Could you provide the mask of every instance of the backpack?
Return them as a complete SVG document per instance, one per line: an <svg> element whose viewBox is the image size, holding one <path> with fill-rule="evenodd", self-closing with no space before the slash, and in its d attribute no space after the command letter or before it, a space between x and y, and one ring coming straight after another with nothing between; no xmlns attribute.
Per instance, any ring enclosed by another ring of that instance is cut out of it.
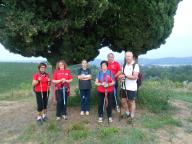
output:
<svg viewBox="0 0 192 144"><path fill-rule="evenodd" d="M139 88L142 84L144 78L142 73L140 71L138 74L137 85L138 90ZM133 66L133 70L134 70L136 63L134 63Z"/></svg>
<svg viewBox="0 0 192 144"><path fill-rule="evenodd" d="M143 74L140 72L139 71L137 82L136 80L137 84L137 88L139 89L139 88L142 84L144 77L143 79ZM124 63L123 68L123 73L124 75L124 71L126 64L126 63ZM134 63L133 66L133 70L134 70L136 63ZM132 71L132 73L133 73L133 72Z"/></svg>

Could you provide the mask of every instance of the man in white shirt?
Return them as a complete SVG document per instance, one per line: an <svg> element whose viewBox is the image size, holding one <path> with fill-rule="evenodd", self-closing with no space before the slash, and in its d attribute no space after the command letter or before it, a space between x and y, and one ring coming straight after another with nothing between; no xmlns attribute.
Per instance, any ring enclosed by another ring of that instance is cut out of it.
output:
<svg viewBox="0 0 192 144"><path fill-rule="evenodd" d="M121 73L120 78L122 81L121 91L122 99L122 105L125 110L125 114L124 115L131 118L131 121L134 117L135 113L136 105L135 101L137 92L137 82L139 71L139 65L135 63L132 52L129 51L125 53L125 63L122 69L122 75Z"/></svg>

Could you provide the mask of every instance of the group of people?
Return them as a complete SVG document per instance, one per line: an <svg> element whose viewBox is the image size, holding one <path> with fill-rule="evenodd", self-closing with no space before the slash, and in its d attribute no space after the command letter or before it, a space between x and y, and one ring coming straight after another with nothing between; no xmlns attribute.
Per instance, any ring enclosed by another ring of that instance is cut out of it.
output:
<svg viewBox="0 0 192 144"><path fill-rule="evenodd" d="M100 64L100 69L96 77L95 82L98 94L98 121L99 123L103 122L103 117L105 109L108 117L108 122L112 122L112 109L116 108L117 112L122 112L122 108L125 112L120 114L122 117L126 117L132 119L134 118L136 106L135 102L137 91L137 82L139 71L139 65L134 61L134 57L132 52L129 51L125 53L125 62L122 68L118 62L114 60L114 53L109 53L107 57L108 61L102 61ZM62 118L67 120L67 109L68 97L70 94L70 83L74 80L70 70L67 69L67 65L64 60L59 60L56 65L56 68L53 74L52 81L49 75L46 71L47 64L41 62L38 66L38 72L33 75L33 79L32 83L34 90L36 94L37 108L38 113L37 116L37 123L41 124L48 119L47 111L47 107L49 96L49 88L52 82L55 89L55 95L53 99L56 104L56 120L60 120ZM90 111L90 97L92 85L91 84L92 77L91 70L88 66L88 62L86 60L82 60L81 64L82 66L78 71L77 77L79 81L79 86L81 101L81 105L80 116L89 115ZM120 108L118 102L118 83L122 84L121 85L120 96Z"/></svg>

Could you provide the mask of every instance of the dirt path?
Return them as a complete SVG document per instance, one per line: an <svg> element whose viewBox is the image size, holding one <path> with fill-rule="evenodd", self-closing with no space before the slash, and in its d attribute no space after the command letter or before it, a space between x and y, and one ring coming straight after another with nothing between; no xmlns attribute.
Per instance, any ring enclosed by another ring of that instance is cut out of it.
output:
<svg viewBox="0 0 192 144"><path fill-rule="evenodd" d="M0 135L0 143L2 143L10 141L10 140L15 138L29 123L32 119L34 119L33 115L29 114L33 111L34 111L34 107L30 105L32 104L31 103L24 101L19 102L17 101L1 101L0 104L0 130L1 128Z"/></svg>
<svg viewBox="0 0 192 144"><path fill-rule="evenodd" d="M31 124L35 124L35 116L36 106L35 102L23 101L1 101L0 104L0 143L13 143L14 140L22 133L25 128ZM171 102L173 106L175 106L177 109L174 115L174 117L180 119L182 122L182 127L172 127L167 129L163 129L157 130L156 134L158 135L161 144L191 144L192 142L192 112L191 107L192 109L192 104L178 100L175 100ZM79 115L79 108L77 107L73 107L72 109L70 106L68 110L69 114L69 120L67 121L62 120L63 126L65 128L73 123L77 123L81 122L86 123L86 124L89 128L90 129L94 129L98 127L99 126L97 122L97 114L96 116L97 111L96 109L92 109L91 114L90 116L86 116L82 117ZM118 115L119 114L114 111L113 113L114 121L111 125L112 126L118 127L120 128L125 126L126 122L122 120L120 124L119 122ZM49 115L50 119L54 120L55 118L55 106L51 105L49 105ZM136 115L138 118L141 114L142 116L143 111L139 110ZM105 118L104 126L107 126L107 121ZM191 117L191 122L190 120Z"/></svg>
<svg viewBox="0 0 192 144"><path fill-rule="evenodd" d="M182 127L168 127L167 129L163 129L159 130L158 131L157 133L159 137L160 143L165 144L191 144L192 142L192 107L192 103L185 102L181 100L172 100L171 103L176 109L174 114L173 117L180 120L182 123Z"/></svg>

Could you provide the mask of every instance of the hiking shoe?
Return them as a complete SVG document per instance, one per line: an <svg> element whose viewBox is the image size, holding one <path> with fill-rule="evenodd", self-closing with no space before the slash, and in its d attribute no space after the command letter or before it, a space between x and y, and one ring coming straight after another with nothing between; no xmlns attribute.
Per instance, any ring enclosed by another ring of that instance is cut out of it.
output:
<svg viewBox="0 0 192 144"><path fill-rule="evenodd" d="M127 120L128 124L132 124L132 126L134 122L134 118L132 117L128 117L128 122Z"/></svg>
<svg viewBox="0 0 192 144"><path fill-rule="evenodd" d="M59 121L61 118L60 117L56 117L56 121Z"/></svg>
<svg viewBox="0 0 192 144"><path fill-rule="evenodd" d="M89 115L89 111L86 111L86 115L88 116Z"/></svg>
<svg viewBox="0 0 192 144"><path fill-rule="evenodd" d="M46 116L44 117L43 118L42 120L44 121L44 122L48 120L48 117Z"/></svg>
<svg viewBox="0 0 192 144"><path fill-rule="evenodd" d="M66 120L68 119L67 115L62 115L63 119Z"/></svg>
<svg viewBox="0 0 192 144"><path fill-rule="evenodd" d="M82 116L84 116L84 111L81 111L80 114Z"/></svg>
<svg viewBox="0 0 192 144"><path fill-rule="evenodd" d="M113 122L113 121L112 117L109 117L109 121L110 123Z"/></svg>
<svg viewBox="0 0 192 144"><path fill-rule="evenodd" d="M98 122L101 123L103 122L103 118L101 117L99 117Z"/></svg>
<svg viewBox="0 0 192 144"><path fill-rule="evenodd" d="M43 123L42 119L37 119L37 123L38 125L42 125Z"/></svg>
<svg viewBox="0 0 192 144"><path fill-rule="evenodd" d="M130 114L128 114L125 112L122 116L121 114L121 118L125 119L130 117Z"/></svg>

